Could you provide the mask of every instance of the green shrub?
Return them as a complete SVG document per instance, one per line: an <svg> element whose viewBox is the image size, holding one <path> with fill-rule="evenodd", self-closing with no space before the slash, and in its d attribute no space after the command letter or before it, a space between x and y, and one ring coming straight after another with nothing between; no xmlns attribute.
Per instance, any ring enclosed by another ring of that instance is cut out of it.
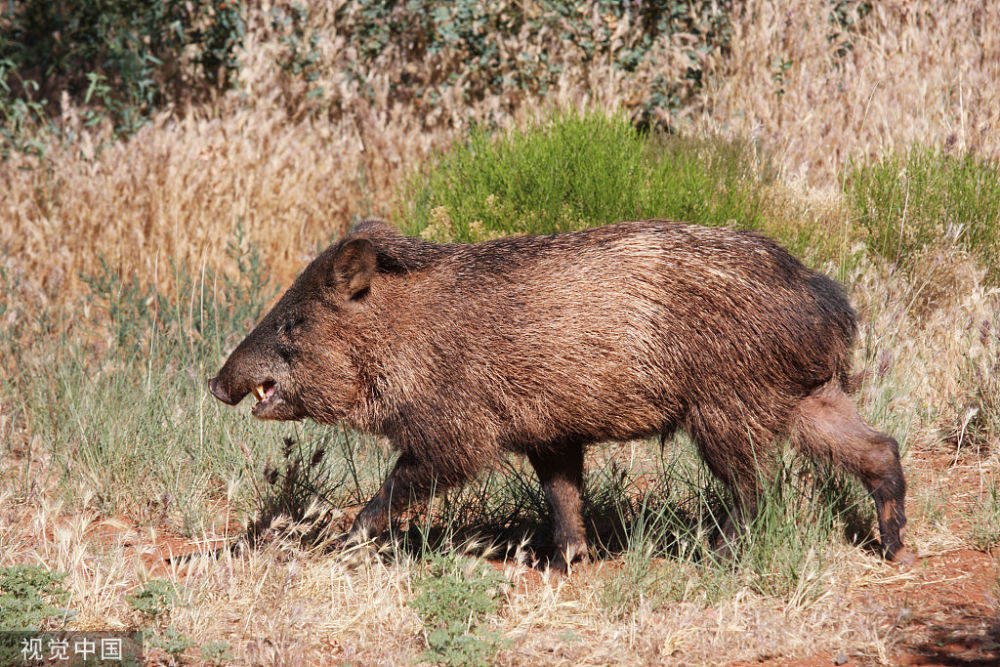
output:
<svg viewBox="0 0 1000 667"><path fill-rule="evenodd" d="M158 634L148 634L147 637L148 644L152 647L161 648L172 657L173 661L171 664L179 664L185 651L197 645L195 641L172 626L170 626L165 631L162 636Z"/></svg>
<svg viewBox="0 0 1000 667"><path fill-rule="evenodd" d="M141 614L152 623L169 614L178 598L177 586L168 580L156 578L148 581L141 589L126 595L126 599L130 606Z"/></svg>
<svg viewBox="0 0 1000 667"><path fill-rule="evenodd" d="M201 658L208 664L213 665L222 665L232 663L234 660L229 643L225 641L211 641L204 644L200 647Z"/></svg>
<svg viewBox="0 0 1000 667"><path fill-rule="evenodd" d="M0 568L0 629L10 631L18 630L31 631L50 629L54 625L62 624L75 613L64 607L69 595L62 584L67 575L32 565L14 565Z"/></svg>
<svg viewBox="0 0 1000 667"><path fill-rule="evenodd" d="M491 665L494 656L504 643L500 633L484 630L484 621L499 610L502 587L507 583L504 576L489 566L451 551L443 554L432 554L426 564L426 571L413 582L417 594L411 604L424 622L428 649L420 658L433 663L451 665Z"/></svg>
<svg viewBox="0 0 1000 667"><path fill-rule="evenodd" d="M225 88L232 84L238 65L235 54L242 45L244 25L238 2L231 0L195 0L188 2L161 0L11 0L0 20L0 124L8 138L20 136L25 116L24 104L34 104L47 113L58 112L50 104L64 90L76 101L91 107L87 120L93 123L110 114L118 133L130 133L143 124L150 111L170 101L182 101L211 88Z"/></svg>
<svg viewBox="0 0 1000 667"><path fill-rule="evenodd" d="M309 29L310 12L308 6L293 2L288 13L277 6L271 9L271 28L284 34L278 41L285 46L286 52L279 60L281 68L292 75L299 78L312 85L320 75L319 33ZM324 89L319 85L307 91L308 98L322 95Z"/></svg>
<svg viewBox="0 0 1000 667"><path fill-rule="evenodd" d="M1000 283L1000 169L996 163L973 155L955 156L925 147L914 146L905 154L892 154L872 163L853 164L850 170L846 194L858 222L867 232L869 249L908 269L922 250L938 245L956 243L975 256L988 267L991 283Z"/></svg>
<svg viewBox="0 0 1000 667"><path fill-rule="evenodd" d="M760 228L764 184L768 177L748 144L711 139L701 140L637 132L624 117L610 117L600 113L563 112L547 120L540 120L525 129L494 136L481 129L472 130L465 141L435 158L427 172L416 176L402 194L402 201L395 214L408 233L439 241L476 241L496 236L523 233L544 234L632 219L661 217L713 225L729 224L745 228Z"/></svg>

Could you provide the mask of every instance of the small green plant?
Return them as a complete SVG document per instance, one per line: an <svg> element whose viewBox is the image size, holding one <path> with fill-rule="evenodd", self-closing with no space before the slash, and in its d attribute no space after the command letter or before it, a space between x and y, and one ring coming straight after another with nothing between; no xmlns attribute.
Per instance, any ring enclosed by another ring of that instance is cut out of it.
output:
<svg viewBox="0 0 1000 667"><path fill-rule="evenodd" d="M211 641L204 644L200 647L201 658L208 664L213 665L222 665L233 661L234 658L231 651L229 643L225 641Z"/></svg>
<svg viewBox="0 0 1000 667"><path fill-rule="evenodd" d="M197 644L170 624L160 632L156 627L162 628L168 621L171 611L178 601L179 597L178 585L164 579L150 579L140 590L126 595L126 599L132 608L141 614L145 622L154 626L143 631L148 646L162 649L171 656L174 664L179 662L183 653ZM211 662L209 655L217 657L217 662L228 646L229 645L209 647L209 654L205 655L206 662Z"/></svg>
<svg viewBox="0 0 1000 667"><path fill-rule="evenodd" d="M777 90L777 96L782 97L785 93L785 88L791 81L789 73L794 63L789 59L783 57L776 58L772 64L772 70L771 79L776 82Z"/></svg>
<svg viewBox="0 0 1000 667"><path fill-rule="evenodd" d="M909 269L922 250L936 246L956 244L978 258L988 269L988 278L995 284L1000 283L1000 167L996 163L972 154L957 156L921 146L913 146L904 154L892 154L872 163L854 163L850 170L846 194L860 225L867 231L869 249Z"/></svg>
<svg viewBox="0 0 1000 667"><path fill-rule="evenodd" d="M17 71L17 65L10 57L0 57L0 158L6 158L12 150L40 156L44 155L45 143L39 139L37 130L48 125L45 111L47 99L36 99L39 86L34 80L23 80Z"/></svg>
<svg viewBox="0 0 1000 667"><path fill-rule="evenodd" d="M995 481L990 484L987 497L977 505L973 514L970 532L970 540L973 547L978 550L988 553L1000 543L1000 486Z"/></svg>
<svg viewBox="0 0 1000 667"><path fill-rule="evenodd" d="M174 664L178 663L185 651L197 645L192 639L172 626L169 626L162 635L155 634L148 637L149 644L154 647L161 648L172 657Z"/></svg>
<svg viewBox="0 0 1000 667"><path fill-rule="evenodd" d="M167 580L156 578L148 581L145 586L137 591L126 595L126 599L132 608L144 616L150 622L155 622L168 615L178 599L178 590L175 584Z"/></svg>
<svg viewBox="0 0 1000 667"><path fill-rule="evenodd" d="M490 665L497 651L505 644L499 632L486 630L484 624L488 617L498 612L503 588L507 583L503 575L484 564L451 551L443 554L432 554L427 562L425 572L413 582L417 594L411 604L424 622L427 650L420 658L429 662L448 665Z"/></svg>
<svg viewBox="0 0 1000 667"><path fill-rule="evenodd" d="M55 572L36 565L14 565L0 568L0 629L35 631L57 627L63 624L76 613L65 606L70 594L61 584L68 574Z"/></svg>

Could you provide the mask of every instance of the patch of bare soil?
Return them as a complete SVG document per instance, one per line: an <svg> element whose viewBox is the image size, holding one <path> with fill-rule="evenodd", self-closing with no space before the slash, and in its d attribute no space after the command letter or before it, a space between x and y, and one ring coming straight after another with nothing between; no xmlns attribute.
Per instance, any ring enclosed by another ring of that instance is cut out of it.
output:
<svg viewBox="0 0 1000 667"><path fill-rule="evenodd" d="M237 519L237 513L223 501L219 500L214 503L209 514L213 515L211 536L185 537L172 532L166 527L140 527L127 517L118 517L94 522L89 534L95 542L119 550L120 557L130 562L150 577L164 577L170 573L183 574L196 557L213 554L232 545L245 528Z"/></svg>
<svg viewBox="0 0 1000 667"><path fill-rule="evenodd" d="M898 611L902 636L893 657L893 664L943 667L1000 665L1000 619L995 597L998 575L996 559L989 554L963 549L923 560L914 566L912 579L889 583L873 595Z"/></svg>

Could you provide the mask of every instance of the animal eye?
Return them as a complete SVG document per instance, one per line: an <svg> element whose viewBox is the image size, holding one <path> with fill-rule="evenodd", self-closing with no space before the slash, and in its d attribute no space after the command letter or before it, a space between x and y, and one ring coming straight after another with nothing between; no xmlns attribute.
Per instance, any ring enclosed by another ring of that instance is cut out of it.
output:
<svg viewBox="0 0 1000 667"><path fill-rule="evenodd" d="M290 334L302 324L302 318L291 318L286 320L285 320L278 326L278 334Z"/></svg>

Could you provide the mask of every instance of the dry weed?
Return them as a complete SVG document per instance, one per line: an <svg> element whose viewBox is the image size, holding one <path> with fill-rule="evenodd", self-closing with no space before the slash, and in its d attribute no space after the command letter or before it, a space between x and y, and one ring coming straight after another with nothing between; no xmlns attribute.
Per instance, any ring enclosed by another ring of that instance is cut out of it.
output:
<svg viewBox="0 0 1000 667"><path fill-rule="evenodd" d="M1000 4L996 0L939 4L899 1L868 3L872 12L862 19L859 33L837 33L829 22L816 19L830 8L826 0L795 0L779 3L768 0L751 0L734 18L730 54L708 65L709 81L704 108L693 117L701 131L724 131L757 138L776 152L788 175L801 175L817 186L836 183L848 158L870 158L915 142L1000 158L1000 25ZM837 53L846 39L852 46L841 55Z"/></svg>

